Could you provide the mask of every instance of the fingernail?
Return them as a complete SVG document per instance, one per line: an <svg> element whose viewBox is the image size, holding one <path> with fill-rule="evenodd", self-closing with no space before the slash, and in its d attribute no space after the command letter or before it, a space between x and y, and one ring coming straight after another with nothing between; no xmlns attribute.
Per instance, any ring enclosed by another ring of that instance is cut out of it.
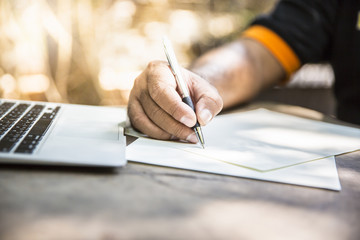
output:
<svg viewBox="0 0 360 240"><path fill-rule="evenodd" d="M212 115L210 111L207 109L205 109L200 112L200 116L201 120L205 123L203 124L207 124L212 119Z"/></svg>
<svg viewBox="0 0 360 240"><path fill-rule="evenodd" d="M198 141L196 136L195 133L193 133L189 135L186 139L186 141L194 143L197 143Z"/></svg>
<svg viewBox="0 0 360 240"><path fill-rule="evenodd" d="M183 116L180 120L180 122L189 127L192 127L194 124L194 122L192 121L193 120L185 116Z"/></svg>

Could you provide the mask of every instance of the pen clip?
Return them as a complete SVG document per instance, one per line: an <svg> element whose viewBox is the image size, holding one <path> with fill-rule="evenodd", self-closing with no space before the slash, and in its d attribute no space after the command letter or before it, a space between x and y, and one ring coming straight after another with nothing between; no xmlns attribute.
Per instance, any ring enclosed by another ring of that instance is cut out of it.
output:
<svg viewBox="0 0 360 240"><path fill-rule="evenodd" d="M190 96L189 93L187 86L185 82L182 77L181 71L179 66L173 49L170 40L165 36L164 35L163 40L164 51L172 72L178 85L182 95L184 95L181 97L185 97Z"/></svg>
<svg viewBox="0 0 360 240"><path fill-rule="evenodd" d="M172 64L170 64L170 60L166 51L166 47L165 50L165 54L170 67L170 69L173 75L176 76L176 74L172 66Z"/></svg>

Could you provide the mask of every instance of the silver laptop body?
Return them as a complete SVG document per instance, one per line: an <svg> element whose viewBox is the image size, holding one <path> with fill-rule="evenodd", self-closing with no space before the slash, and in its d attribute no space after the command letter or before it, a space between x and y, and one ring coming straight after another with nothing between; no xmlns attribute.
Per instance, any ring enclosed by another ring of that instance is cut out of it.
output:
<svg viewBox="0 0 360 240"><path fill-rule="evenodd" d="M42 102L10 100L0 99L0 163L13 164L69 165L84 166L119 167L126 164L125 153L126 142L121 125L126 119L126 110L122 108L90 106L70 104L65 104Z"/></svg>

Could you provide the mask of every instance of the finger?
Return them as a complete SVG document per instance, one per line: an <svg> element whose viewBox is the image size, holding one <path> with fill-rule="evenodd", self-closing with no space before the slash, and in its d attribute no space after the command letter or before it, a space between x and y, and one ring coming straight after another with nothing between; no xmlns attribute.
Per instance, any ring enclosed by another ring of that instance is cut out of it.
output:
<svg viewBox="0 0 360 240"><path fill-rule="evenodd" d="M165 140L171 138L171 134L168 133L154 124L148 117L145 113L140 103L137 99L132 99L134 100L128 101L132 103L128 105L128 115L132 126L143 133L151 137Z"/></svg>
<svg viewBox="0 0 360 240"><path fill-rule="evenodd" d="M160 128L174 137L184 140L196 143L197 141L196 137L193 130L178 121L157 105L148 94L141 94L140 99L140 103L146 103L146 108L143 108L145 113L152 122Z"/></svg>
<svg viewBox="0 0 360 240"><path fill-rule="evenodd" d="M199 121L200 125L205 125L209 123L223 108L223 102L221 97L215 87L214 87L206 81L198 76L190 72L196 80L192 82L192 87L191 87L195 105L196 111L197 120Z"/></svg>
<svg viewBox="0 0 360 240"><path fill-rule="evenodd" d="M196 116L193 110L189 106L182 102L182 100L179 94L176 90L177 87L175 79L170 69L169 65L165 62L152 62L148 67L148 86L149 94L158 106L178 121L189 127L195 126L196 120Z"/></svg>

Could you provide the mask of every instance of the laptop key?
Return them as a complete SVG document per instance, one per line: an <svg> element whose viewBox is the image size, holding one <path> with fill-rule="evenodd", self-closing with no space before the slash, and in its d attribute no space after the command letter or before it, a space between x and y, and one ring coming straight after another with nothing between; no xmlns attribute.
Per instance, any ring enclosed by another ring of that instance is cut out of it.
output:
<svg viewBox="0 0 360 240"><path fill-rule="evenodd" d="M17 106L3 117L3 118L0 119L0 126L4 126L0 129L0 136L1 136L13 125L26 110L30 105L28 104L20 104Z"/></svg>
<svg viewBox="0 0 360 240"><path fill-rule="evenodd" d="M10 152L11 150L22 137L29 128L35 119L29 121L30 116L39 115L42 110L45 106L37 104L32 107L22 118L22 119L17 122L4 136L0 141L0 152ZM11 125L15 123L27 109L31 105L27 104L20 104L16 107L3 118L0 121L0 125L2 120L5 126L7 126L0 135L2 135L9 129ZM24 119L28 122L24 124Z"/></svg>
<svg viewBox="0 0 360 240"><path fill-rule="evenodd" d="M59 110L59 107L55 109L50 113L44 113L40 118L34 125L15 151L17 153L27 153L29 154L33 152L38 144L46 133L52 122L54 118L54 117Z"/></svg>
<svg viewBox="0 0 360 240"><path fill-rule="evenodd" d="M10 108L16 104L13 102L2 102L0 105L0 118L10 109L12 109Z"/></svg>

